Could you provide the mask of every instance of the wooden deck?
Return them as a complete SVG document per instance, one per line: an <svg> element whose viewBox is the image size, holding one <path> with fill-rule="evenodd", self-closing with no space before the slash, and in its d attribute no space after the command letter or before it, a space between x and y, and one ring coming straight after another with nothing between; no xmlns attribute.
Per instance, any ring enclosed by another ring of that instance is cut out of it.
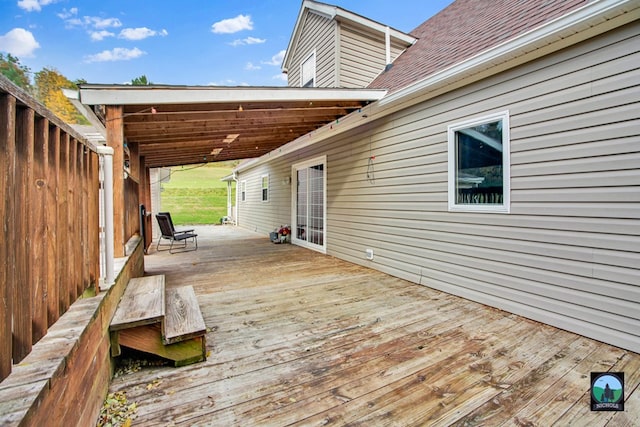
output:
<svg viewBox="0 0 640 427"><path fill-rule="evenodd" d="M554 425L625 426L640 425L640 355L513 315L291 245L272 245L266 237L227 226L198 227L199 251L181 254L153 253L145 257L147 274L165 274L167 287L192 285L195 289L208 331L206 338L209 353L207 361L182 368L166 367L149 368L113 379L110 391L125 391L129 402L137 402L138 412L134 425L184 426L201 425L224 426L345 425L379 426L444 425L475 426L547 426ZM588 391L591 371L624 371L626 412L590 412Z"/></svg>

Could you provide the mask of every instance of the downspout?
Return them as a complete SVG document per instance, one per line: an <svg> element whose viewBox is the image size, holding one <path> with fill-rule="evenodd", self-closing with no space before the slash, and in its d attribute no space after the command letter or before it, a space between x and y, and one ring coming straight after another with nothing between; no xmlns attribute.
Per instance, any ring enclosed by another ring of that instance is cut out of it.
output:
<svg viewBox="0 0 640 427"><path fill-rule="evenodd" d="M238 213L239 205L239 184L236 171L234 171L232 177L233 181L235 181L236 185L236 197L235 210L235 214L233 215L234 223L237 226L239 223Z"/></svg>
<svg viewBox="0 0 640 427"><path fill-rule="evenodd" d="M113 159L114 151L112 147L104 146L97 146L97 153L102 156L104 168L103 170L104 174L103 189L104 187L104 202L105 240L105 246L104 250L105 254L105 277L104 282L100 284L100 289L104 291L110 288L115 282L114 255L114 223L113 200Z"/></svg>
<svg viewBox="0 0 640 427"><path fill-rule="evenodd" d="M391 66L391 47L390 32L390 28L388 25L385 29L385 43L386 57L386 61L385 70L387 70L392 67Z"/></svg>

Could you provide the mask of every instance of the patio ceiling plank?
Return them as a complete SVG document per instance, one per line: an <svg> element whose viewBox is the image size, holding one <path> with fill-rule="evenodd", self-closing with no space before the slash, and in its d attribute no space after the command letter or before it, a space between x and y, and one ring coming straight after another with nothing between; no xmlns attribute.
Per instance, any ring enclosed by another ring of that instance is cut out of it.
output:
<svg viewBox="0 0 640 427"><path fill-rule="evenodd" d="M384 96L385 90L331 88L253 87L217 87L102 85L87 84L80 87L80 100L86 105L94 106L100 114L108 105L119 105L123 107L122 117L125 141L139 144L140 153L145 156L145 165L150 167L173 166L223 160L235 160L259 157L312 131L341 118ZM213 158L205 156L204 149L192 151L191 147L181 143L209 139L216 144L234 133L239 135L230 147ZM174 146L177 150L165 151L160 143Z"/></svg>
<svg viewBox="0 0 640 427"><path fill-rule="evenodd" d="M400 425L500 424L518 419L522 424L549 425L568 416L588 418L590 425L604 425L613 415L597 416L590 412L584 395L589 386L588 371L618 369L637 373L640 355L386 275L382 273L291 245L272 245L266 237L228 226L199 227L200 250L193 253L174 256L154 252L144 259L148 274L166 274L167 286L193 285L207 326L208 361L180 369L158 367L115 378L109 391L126 391L129 401L138 403L137 423L169 425L310 425L327 424L377 425L394 423ZM639 374L629 374L631 399L637 399ZM629 406L624 419L637 419L640 409Z"/></svg>

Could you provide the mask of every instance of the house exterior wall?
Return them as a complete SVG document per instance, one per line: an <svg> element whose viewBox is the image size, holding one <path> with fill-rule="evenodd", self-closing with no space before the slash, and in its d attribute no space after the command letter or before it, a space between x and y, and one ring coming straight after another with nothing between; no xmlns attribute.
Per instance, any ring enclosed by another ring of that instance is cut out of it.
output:
<svg viewBox="0 0 640 427"><path fill-rule="evenodd" d="M242 173L250 181L266 172L276 179L289 173L291 163L327 154L327 254L543 322L635 351L640 351L640 115L640 22L635 22L598 37L476 83L407 108L375 122ZM447 126L507 109L510 116L511 178L511 213L452 212L448 211ZM276 225L291 222L290 193L286 188L269 205L253 202L239 205L244 227L267 233ZM366 248L374 249L374 260L365 259Z"/></svg>
<svg viewBox="0 0 640 427"><path fill-rule="evenodd" d="M300 68L302 63L315 51L316 57L316 83L315 87L336 87L336 76L335 72L336 62L335 51L336 25L335 21L315 13L311 12L306 14L300 39L295 48L295 52L292 61L292 65L288 71L288 86L293 87L300 87L301 72Z"/></svg>
<svg viewBox="0 0 640 427"><path fill-rule="evenodd" d="M255 168L239 175L238 180L246 182L246 197L245 201L238 200L237 211L237 224L243 228L264 233L266 235L277 227L291 223L291 186L290 182L291 172L290 165L282 161L277 163ZM262 178L267 173L269 177L268 201L262 201Z"/></svg>
<svg viewBox="0 0 640 427"><path fill-rule="evenodd" d="M345 24L340 24L339 29L340 48L338 53L339 57L339 86L346 88L365 88L383 71L386 65L386 49L385 36L382 32L375 35L364 32ZM396 42L391 42L391 62L404 51L405 47Z"/></svg>

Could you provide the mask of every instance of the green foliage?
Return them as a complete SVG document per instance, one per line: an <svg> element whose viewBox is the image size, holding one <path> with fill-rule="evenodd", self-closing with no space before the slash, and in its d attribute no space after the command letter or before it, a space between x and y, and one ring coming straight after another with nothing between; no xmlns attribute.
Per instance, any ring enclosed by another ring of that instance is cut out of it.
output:
<svg viewBox="0 0 640 427"><path fill-rule="evenodd" d="M142 75L140 76L135 78L131 80L131 84L134 85L144 86L145 85L150 85L154 84L150 81L148 79L146 75Z"/></svg>
<svg viewBox="0 0 640 427"><path fill-rule="evenodd" d="M62 88L73 89L77 89L76 85L56 70L45 68L35 74L35 95L46 107L63 120L68 123L88 124L88 121L76 109L62 92Z"/></svg>
<svg viewBox="0 0 640 427"><path fill-rule="evenodd" d="M173 167L170 182L162 184L163 188L161 195L162 211L170 211L175 224L218 224L221 218L227 215L227 183L222 181L221 178L231 174L233 163L217 163L201 166Z"/></svg>
<svg viewBox="0 0 640 427"><path fill-rule="evenodd" d="M20 59L8 53L6 57L0 52L0 74L2 74L15 84L23 89L27 91L31 91L31 84L29 76L31 71L28 67L20 64Z"/></svg>

